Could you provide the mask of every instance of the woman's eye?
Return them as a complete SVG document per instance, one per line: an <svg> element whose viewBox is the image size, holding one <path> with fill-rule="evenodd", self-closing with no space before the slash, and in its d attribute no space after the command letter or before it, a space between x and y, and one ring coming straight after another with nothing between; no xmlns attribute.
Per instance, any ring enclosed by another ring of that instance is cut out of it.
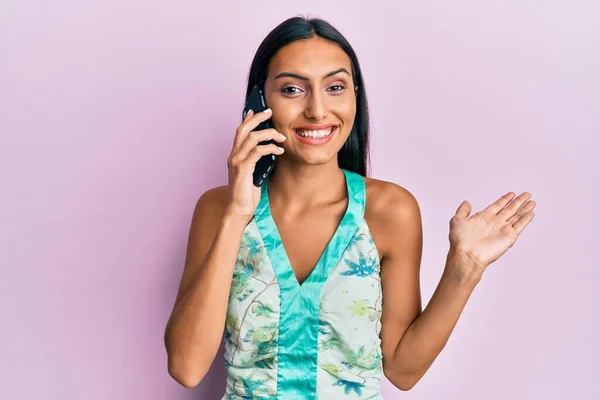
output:
<svg viewBox="0 0 600 400"><path fill-rule="evenodd" d="M333 88L338 88L337 90L333 90L334 92L338 92L344 89L344 86L340 85L334 85L330 87L330 89Z"/></svg>
<svg viewBox="0 0 600 400"><path fill-rule="evenodd" d="M300 90L298 87L289 86L287 87L282 88L282 92L285 94L292 94L299 93L297 92ZM293 89L299 90L298 91L296 91Z"/></svg>

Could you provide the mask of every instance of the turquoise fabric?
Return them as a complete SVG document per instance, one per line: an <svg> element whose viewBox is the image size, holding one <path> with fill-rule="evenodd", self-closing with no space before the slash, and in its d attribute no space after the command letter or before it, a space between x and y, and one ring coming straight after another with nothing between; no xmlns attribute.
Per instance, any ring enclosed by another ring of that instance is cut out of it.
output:
<svg viewBox="0 0 600 400"><path fill-rule="evenodd" d="M363 176L343 169L348 195L348 206L340 223L312 272L301 286L297 281L271 213L268 194L268 179L263 183L260 201L253 219L245 231L233 278L225 332L228 385L224 399L294 399L299 400L328 399L333 395L351 398L382 399L379 390L381 372L380 321L382 300L379 273L379 258L364 218L365 200L365 186Z"/></svg>
<svg viewBox="0 0 600 400"><path fill-rule="evenodd" d="M364 182L362 177L344 170L346 185L349 198L347 209L338 227L312 272L303 283L299 285L284 249L281 238L271 215L268 194L268 181L262 186L260 203L255 214L257 224L276 274L281 292L281 316L279 329L278 380L277 392L280 399L314 399L316 394L316 371L318 351L317 344L319 313L319 303L322 288L331 270L343 254L364 214Z"/></svg>

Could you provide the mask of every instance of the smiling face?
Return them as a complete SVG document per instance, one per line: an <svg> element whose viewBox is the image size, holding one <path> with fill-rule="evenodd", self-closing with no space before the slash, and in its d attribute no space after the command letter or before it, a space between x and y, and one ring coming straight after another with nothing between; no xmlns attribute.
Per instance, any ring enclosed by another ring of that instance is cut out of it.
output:
<svg viewBox="0 0 600 400"><path fill-rule="evenodd" d="M293 157L296 161L307 164L322 164L334 159L346 140L352 128L356 113L356 95L353 83L351 61L347 54L337 45L322 38L316 36L312 38L293 42L281 48L269 62L267 79L265 83L265 99L267 104L273 111L272 122L275 129L285 135L288 139L280 145L285 148L285 152L281 157Z"/></svg>

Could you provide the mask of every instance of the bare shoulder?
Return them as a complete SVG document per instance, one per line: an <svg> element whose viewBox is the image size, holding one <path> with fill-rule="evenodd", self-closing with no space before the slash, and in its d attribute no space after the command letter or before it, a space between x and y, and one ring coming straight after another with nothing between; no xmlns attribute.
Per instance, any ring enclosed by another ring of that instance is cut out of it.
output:
<svg viewBox="0 0 600 400"><path fill-rule="evenodd" d="M190 229L190 246L195 246L204 248L208 237L212 242L212 237L216 234L225 209L228 188L226 185L211 188L205 191L198 199L194 209ZM204 239L202 244L198 246L197 239L199 238Z"/></svg>
<svg viewBox="0 0 600 400"><path fill-rule="evenodd" d="M200 197L197 202L194 213L207 213L218 214L215 216L221 217L226 203L227 197L228 186L226 185L211 188L205 191Z"/></svg>
<svg viewBox="0 0 600 400"><path fill-rule="evenodd" d="M416 198L409 190L395 183L367 177L365 177L366 193L366 202L365 217L376 223L395 222L399 222L398 219L403 220L421 212Z"/></svg>
<svg viewBox="0 0 600 400"><path fill-rule="evenodd" d="M413 194L407 189L395 183L367 177L365 177L366 193L365 218L368 225L381 258L385 258L389 254L396 237L407 230L421 230L421 217L420 208L417 200Z"/></svg>

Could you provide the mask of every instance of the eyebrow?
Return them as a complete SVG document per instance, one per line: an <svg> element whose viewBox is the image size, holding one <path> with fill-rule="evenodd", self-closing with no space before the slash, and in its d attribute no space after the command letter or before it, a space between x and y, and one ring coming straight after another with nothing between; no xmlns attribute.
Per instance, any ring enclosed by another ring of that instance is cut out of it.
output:
<svg viewBox="0 0 600 400"><path fill-rule="evenodd" d="M275 76L274 80L279 78L286 77L296 78L302 80L308 81L310 79L306 77L295 73L286 72L282 72ZM340 68L338 69L333 71L327 74L323 77L323 79L327 78L342 72L347 74L350 75L350 73L344 68Z"/></svg>

